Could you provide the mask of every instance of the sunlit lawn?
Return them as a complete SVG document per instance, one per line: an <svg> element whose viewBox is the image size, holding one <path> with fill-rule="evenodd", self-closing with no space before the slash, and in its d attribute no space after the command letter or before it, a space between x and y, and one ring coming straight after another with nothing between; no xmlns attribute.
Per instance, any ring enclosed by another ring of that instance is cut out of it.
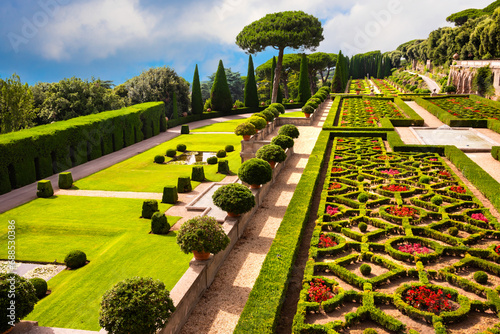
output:
<svg viewBox="0 0 500 334"><path fill-rule="evenodd" d="M170 185L177 185L178 176L191 176L193 166L181 165L155 164L153 160L156 155L165 155L168 149L174 149L181 143L186 145L188 151L206 151L217 152L229 144L234 146L235 151L228 154L226 158L229 162L230 170L236 174L241 163L240 153L241 147L241 137L231 134L190 134L182 135L149 150L78 181L74 185L80 189L117 191L155 192L162 193L164 187ZM208 181L220 181L226 176L217 173L217 165L204 165L205 176ZM200 183L192 181L193 189ZM166 158L167 163L171 158Z"/></svg>
<svg viewBox="0 0 500 334"><path fill-rule="evenodd" d="M305 117L303 112L301 111L294 111L292 112L287 112L284 114L280 114L279 118L280 117L298 117L303 118Z"/></svg>
<svg viewBox="0 0 500 334"><path fill-rule="evenodd" d="M66 254L71 250L78 249L86 252L89 262L85 267L75 270L65 270L52 279L48 283L51 294L40 301L27 319L38 321L41 326L95 330L99 330L98 319L99 303L104 292L123 279L135 276L148 276L162 281L171 290L187 269L192 256L182 253L176 243L174 232L161 236L149 234L150 228L150 219L139 219L143 200L133 199L103 198L68 196L59 196L48 199L37 199L0 215L2 226L0 239L2 244L0 255L2 259L6 259L7 225L9 220L16 220L16 258L22 260L62 263ZM161 212L166 211L171 205L160 204ZM168 217L172 226L180 217Z"/></svg>
<svg viewBox="0 0 500 334"><path fill-rule="evenodd" d="M192 132L228 132L233 133L238 124L244 123L247 119L248 118L244 118L240 119L230 120L228 121L216 123L198 128L196 129L190 131Z"/></svg>

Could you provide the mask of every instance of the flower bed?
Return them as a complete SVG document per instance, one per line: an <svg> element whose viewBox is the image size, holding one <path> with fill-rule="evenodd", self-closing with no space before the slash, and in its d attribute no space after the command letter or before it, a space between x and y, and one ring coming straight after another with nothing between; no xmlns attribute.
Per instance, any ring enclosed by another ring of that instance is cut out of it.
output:
<svg viewBox="0 0 500 334"><path fill-rule="evenodd" d="M500 109L495 108L479 101L475 101L466 97L452 97L454 98L438 99L433 99L427 100L431 103L439 107L455 117L463 119L493 119L497 120L500 119Z"/></svg>
<svg viewBox="0 0 500 334"><path fill-rule="evenodd" d="M341 105L341 116L339 122L339 127L381 127L380 121L382 118L401 119L405 119L407 118L397 106L390 99L380 99L358 98L343 98Z"/></svg>
<svg viewBox="0 0 500 334"><path fill-rule="evenodd" d="M404 300L411 306L417 309L427 312L431 312L435 314L439 314L444 311L448 311L452 310L451 298L452 298L451 294L445 294L440 288L436 291L433 290L424 286L421 286L408 289L403 295Z"/></svg>

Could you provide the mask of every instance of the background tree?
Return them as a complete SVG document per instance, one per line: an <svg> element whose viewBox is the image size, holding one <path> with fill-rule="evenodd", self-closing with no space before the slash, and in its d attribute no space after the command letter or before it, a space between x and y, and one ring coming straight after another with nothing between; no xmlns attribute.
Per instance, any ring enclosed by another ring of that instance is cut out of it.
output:
<svg viewBox="0 0 500 334"><path fill-rule="evenodd" d="M331 90L335 93L343 93L347 84L348 74L348 59L344 57L341 51L339 51L334 76L332 80L332 85Z"/></svg>
<svg viewBox="0 0 500 334"><path fill-rule="evenodd" d="M266 15L266 16L246 26L238 35L236 39L236 44L241 48L253 54L257 52L263 51L266 47L271 46L279 51L273 86L273 92L271 102L275 103L277 100L284 53L285 48L289 47L293 49L315 49L324 38L321 23L317 18L301 11L286 11Z"/></svg>
<svg viewBox="0 0 500 334"><path fill-rule="evenodd" d="M22 84L18 75L14 74L13 76L5 81L0 78L0 133L5 133L22 129L28 128L34 124L34 120L36 116L33 106L33 94L28 85L29 84Z"/></svg>
<svg viewBox="0 0 500 334"><path fill-rule="evenodd" d="M274 82L274 78L276 69L276 58L277 57L273 56L272 61L271 77L271 81L269 82ZM281 85L278 85L278 90L277 103L282 103L283 96L282 95L281 89ZM272 98L272 90L273 88L271 84L270 86L271 90L270 91L270 95Z"/></svg>
<svg viewBox="0 0 500 334"><path fill-rule="evenodd" d="M163 66L163 67L150 68L149 70L143 72L139 75L127 81L126 86L128 90L128 96L132 104L162 101L166 104L167 112L167 117L171 117L173 110L172 95L175 90L177 98L179 113L188 112L190 108L189 88L189 84L185 79L181 77L170 67Z"/></svg>
<svg viewBox="0 0 500 334"><path fill-rule="evenodd" d="M296 96L297 89L294 95L289 92L289 77L292 73L300 71L300 67L301 57L299 54L285 54L283 58L281 78L281 84L283 87L284 97L288 99L292 96ZM256 68L256 72L259 77L265 79L266 85L273 81L271 81L271 77L273 57L263 64Z"/></svg>
<svg viewBox="0 0 500 334"><path fill-rule="evenodd" d="M472 86L473 90L477 91L478 94L482 96L490 96L494 95L495 91L493 85L493 74L489 66L478 68L472 82Z"/></svg>
<svg viewBox="0 0 500 334"><path fill-rule="evenodd" d="M244 94L245 80L241 76L239 72L233 72L230 67L225 69L226 78L233 100L234 101L238 100L243 101L244 99ZM201 83L201 87L202 97L203 101L206 101L210 96L212 87L216 76L216 72L207 77L209 80Z"/></svg>
<svg viewBox="0 0 500 334"><path fill-rule="evenodd" d="M254 108L259 106L259 102L257 90L253 60L251 55L249 55L249 59L248 70L246 79L245 83L244 96L244 104L246 107L250 107Z"/></svg>
<svg viewBox="0 0 500 334"><path fill-rule="evenodd" d="M193 114L202 114L203 112L203 102L202 98L200 82L198 70L198 66L196 64L193 79L192 96L191 100L191 104L192 108L191 109Z"/></svg>
<svg viewBox="0 0 500 334"><path fill-rule="evenodd" d="M299 89L298 93L297 100L303 103L307 102L307 101L311 96L312 95L310 89L309 77L308 64L307 56L304 54L302 56L300 69L299 80Z"/></svg>
<svg viewBox="0 0 500 334"><path fill-rule="evenodd" d="M0 321L0 332L3 332L12 327L9 323L11 321L17 323L26 316L33 310L35 305L38 300L36 296L36 292L32 284L26 279L16 274L8 273L0 273L0 303L2 318ZM14 280L15 300L15 306L14 320L7 316L10 312L6 309L11 307L11 298L9 298L10 289L12 280Z"/></svg>
<svg viewBox="0 0 500 334"><path fill-rule="evenodd" d="M213 111L220 111L225 113L229 113L231 111L233 103L230 90L228 85L222 60L220 60L219 64L212 87L210 97Z"/></svg>

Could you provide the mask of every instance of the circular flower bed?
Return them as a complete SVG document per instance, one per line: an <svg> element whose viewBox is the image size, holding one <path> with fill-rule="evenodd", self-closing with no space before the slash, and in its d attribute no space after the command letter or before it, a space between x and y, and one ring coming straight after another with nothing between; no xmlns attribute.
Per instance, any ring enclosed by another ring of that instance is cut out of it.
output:
<svg viewBox="0 0 500 334"><path fill-rule="evenodd" d="M500 245L496 245L498 246L495 246L494 251L495 253L500 255Z"/></svg>
<svg viewBox="0 0 500 334"><path fill-rule="evenodd" d="M482 213L473 213L472 215L471 213L471 218L473 219L482 221L488 223L489 221L487 217Z"/></svg>
<svg viewBox="0 0 500 334"><path fill-rule="evenodd" d="M327 286L323 280L319 278L315 278L310 282L310 286L308 290L308 301L313 302L321 303L328 300L329 299L333 298L333 293L331 292L331 288Z"/></svg>
<svg viewBox="0 0 500 334"><path fill-rule="evenodd" d="M385 209L385 210L388 214L399 217L413 217L418 216L418 211L415 209L410 207L404 206L390 206Z"/></svg>
<svg viewBox="0 0 500 334"><path fill-rule="evenodd" d="M332 182L334 183L330 183L328 190L334 190L339 189L343 186L341 184L337 182Z"/></svg>
<svg viewBox="0 0 500 334"><path fill-rule="evenodd" d="M435 314L439 314L445 311L451 311L453 308L452 301L452 297L450 293L446 294L440 289L434 290L425 286L421 286L417 287L413 287L405 291L402 295L402 299L411 306L422 311L431 312Z"/></svg>
<svg viewBox="0 0 500 334"><path fill-rule="evenodd" d="M329 236L322 233L321 233L319 237L318 248L328 248L333 247L338 245L338 243Z"/></svg>
<svg viewBox="0 0 500 334"><path fill-rule="evenodd" d="M344 171L345 170L341 167L332 167L331 171L332 173L336 173Z"/></svg>
<svg viewBox="0 0 500 334"><path fill-rule="evenodd" d="M381 173L389 175L396 175L400 174L400 171L396 169L386 169L384 170L380 170L380 174Z"/></svg>
<svg viewBox="0 0 500 334"><path fill-rule="evenodd" d="M416 243L410 244L412 243L408 244L405 244L399 245L398 250L405 253L412 254L427 254L431 252L432 252L432 250L424 246L423 247L420 243Z"/></svg>
<svg viewBox="0 0 500 334"><path fill-rule="evenodd" d="M409 187L405 185L392 184L390 185L382 186L382 189L386 191L395 192L401 192L408 191L409 189Z"/></svg>
<svg viewBox="0 0 500 334"><path fill-rule="evenodd" d="M327 204L325 211L328 215L334 215L340 212L338 208L328 205Z"/></svg>
<svg viewBox="0 0 500 334"><path fill-rule="evenodd" d="M466 193L466 189L464 187L460 186L451 186L450 189L450 191L461 194L465 194Z"/></svg>

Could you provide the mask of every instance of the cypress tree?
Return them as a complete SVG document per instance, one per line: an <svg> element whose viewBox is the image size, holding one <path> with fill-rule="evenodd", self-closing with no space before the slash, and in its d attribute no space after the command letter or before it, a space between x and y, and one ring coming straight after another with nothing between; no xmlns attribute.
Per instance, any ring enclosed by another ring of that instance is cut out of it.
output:
<svg viewBox="0 0 500 334"><path fill-rule="evenodd" d="M177 96L175 90L173 93L172 104L173 102L173 108L172 119L176 119L179 118L178 111Z"/></svg>
<svg viewBox="0 0 500 334"><path fill-rule="evenodd" d="M299 78L298 101L305 103L311 96L310 85L308 74L308 65L307 56L303 53L301 60L301 62Z"/></svg>
<svg viewBox="0 0 500 334"><path fill-rule="evenodd" d="M343 69L342 71L343 62L342 58L343 58L341 51L340 51L338 56L334 74L332 81L331 91L334 93L344 93L342 75Z"/></svg>
<svg viewBox="0 0 500 334"><path fill-rule="evenodd" d="M191 101L192 109L192 114L202 114L203 112L203 103L200 83L198 70L198 66L196 64L193 80L192 97Z"/></svg>
<svg viewBox="0 0 500 334"><path fill-rule="evenodd" d="M382 62L382 58L380 55L378 58L377 71L376 78L381 79L383 78L383 73Z"/></svg>
<svg viewBox="0 0 500 334"><path fill-rule="evenodd" d="M245 84L244 95L244 103L246 107L258 107L259 105L258 95L256 82L253 61L251 55L249 55L248 71Z"/></svg>
<svg viewBox="0 0 500 334"><path fill-rule="evenodd" d="M224 113L228 113L231 111L233 103L224 68L222 60L220 60L211 91L211 98L212 110L216 111L220 111Z"/></svg>

